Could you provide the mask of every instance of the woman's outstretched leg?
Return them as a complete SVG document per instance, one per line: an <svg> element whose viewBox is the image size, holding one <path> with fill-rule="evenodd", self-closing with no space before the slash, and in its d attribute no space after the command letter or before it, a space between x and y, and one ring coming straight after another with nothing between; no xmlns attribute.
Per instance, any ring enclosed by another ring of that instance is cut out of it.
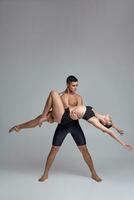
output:
<svg viewBox="0 0 134 200"><path fill-rule="evenodd" d="M46 102L45 107L43 111L44 112L40 115L34 119L24 123L17 125L13 126L9 131L10 132L14 131L18 132L22 129L27 128L33 128L39 125L40 126L41 126L41 122L40 124L39 122L41 118L43 113L43 116L44 114L43 122L46 121L47 121L47 115L49 112L52 105L52 99L50 93L49 95Z"/></svg>
<svg viewBox="0 0 134 200"><path fill-rule="evenodd" d="M39 120L41 119L41 115L40 115L34 119L29 121L15 126L10 129L9 132L15 131L18 132L22 129L27 128L33 128L39 125ZM47 117L46 120L47 122ZM45 119L44 120L45 122Z"/></svg>
<svg viewBox="0 0 134 200"><path fill-rule="evenodd" d="M42 182L43 181L47 180L48 178L48 173L51 166L53 162L58 151L60 147L56 146L52 146L52 147L48 155L47 160L45 166L44 172L42 176L40 177L42 178L37 179Z"/></svg>
<svg viewBox="0 0 134 200"><path fill-rule="evenodd" d="M47 121L51 123L55 121L57 122L61 122L60 121L64 112L64 109L63 104L59 95L58 92L54 91L51 91L48 97L44 108L43 113L36 118L27 122L17 125L11 128L9 131L10 132L14 131L19 132L21 129L26 128L33 128L39 125L40 127L42 123L42 122ZM49 110L52 109L52 111Z"/></svg>

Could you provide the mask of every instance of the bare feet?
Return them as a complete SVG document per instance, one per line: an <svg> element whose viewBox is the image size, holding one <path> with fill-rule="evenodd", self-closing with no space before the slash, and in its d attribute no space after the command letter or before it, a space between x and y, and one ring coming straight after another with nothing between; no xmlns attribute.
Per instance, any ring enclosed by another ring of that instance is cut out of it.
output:
<svg viewBox="0 0 134 200"><path fill-rule="evenodd" d="M9 131L10 132L14 131L19 132L20 130L18 126L16 126L12 127Z"/></svg>
<svg viewBox="0 0 134 200"><path fill-rule="evenodd" d="M98 182L101 182L103 180L97 175L92 175L91 178Z"/></svg>
<svg viewBox="0 0 134 200"><path fill-rule="evenodd" d="M42 175L41 178L38 179L38 181L43 182L43 181L47 181L48 179L48 175ZM102 179L97 175L92 175L91 178L98 182L102 181Z"/></svg>
<svg viewBox="0 0 134 200"><path fill-rule="evenodd" d="M43 181L47 181L48 179L48 175L42 175L41 178L38 179L38 181L43 182Z"/></svg>

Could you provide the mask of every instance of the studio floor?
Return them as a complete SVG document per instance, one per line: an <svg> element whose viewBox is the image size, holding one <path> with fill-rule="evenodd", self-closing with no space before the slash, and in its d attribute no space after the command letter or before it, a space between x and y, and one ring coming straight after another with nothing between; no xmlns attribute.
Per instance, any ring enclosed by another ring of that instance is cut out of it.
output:
<svg viewBox="0 0 134 200"><path fill-rule="evenodd" d="M97 166L98 175L102 177L103 181L98 183L90 178L90 174L86 167L76 166L73 162L66 165L63 160L62 163L55 162L50 171L48 180L44 182L39 182L38 179L42 173L41 169L36 166L33 167L33 163L27 167L20 164L13 166L10 168L7 166L1 167L0 174L0 199L3 200L18 200L16 199L23 200L30 200L28 199L37 200L45 199L54 200L62 200L75 199L79 200L84 199L97 200L110 200L114 199L123 200L131 200L134 195L134 182L133 169L125 163L125 166L123 163L120 169L118 161L116 167L112 166L110 162L108 164L105 159L104 163L106 163L104 166ZM103 163L102 159L100 163Z"/></svg>

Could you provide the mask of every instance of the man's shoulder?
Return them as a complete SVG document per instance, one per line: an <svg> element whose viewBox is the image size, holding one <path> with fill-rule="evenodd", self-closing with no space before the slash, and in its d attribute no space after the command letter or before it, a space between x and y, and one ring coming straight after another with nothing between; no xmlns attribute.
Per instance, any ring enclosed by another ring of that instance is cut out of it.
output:
<svg viewBox="0 0 134 200"><path fill-rule="evenodd" d="M76 93L76 95L78 98L82 98L82 96L80 94Z"/></svg>
<svg viewBox="0 0 134 200"><path fill-rule="evenodd" d="M63 92L59 92L60 97L61 96L65 95L65 91L61 91Z"/></svg>
<svg viewBox="0 0 134 200"><path fill-rule="evenodd" d="M83 99L81 95L76 93L75 96L76 99L81 102L83 101Z"/></svg>

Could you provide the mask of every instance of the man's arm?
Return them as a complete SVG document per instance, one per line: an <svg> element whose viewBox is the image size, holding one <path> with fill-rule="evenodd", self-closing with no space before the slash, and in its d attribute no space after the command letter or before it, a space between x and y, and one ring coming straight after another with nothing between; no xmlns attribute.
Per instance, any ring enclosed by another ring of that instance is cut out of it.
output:
<svg viewBox="0 0 134 200"><path fill-rule="evenodd" d="M61 96L65 93L65 89L64 91L60 92L59 93L60 97Z"/></svg>
<svg viewBox="0 0 134 200"><path fill-rule="evenodd" d="M83 99L79 94L78 99L78 107L80 105L84 105Z"/></svg>

